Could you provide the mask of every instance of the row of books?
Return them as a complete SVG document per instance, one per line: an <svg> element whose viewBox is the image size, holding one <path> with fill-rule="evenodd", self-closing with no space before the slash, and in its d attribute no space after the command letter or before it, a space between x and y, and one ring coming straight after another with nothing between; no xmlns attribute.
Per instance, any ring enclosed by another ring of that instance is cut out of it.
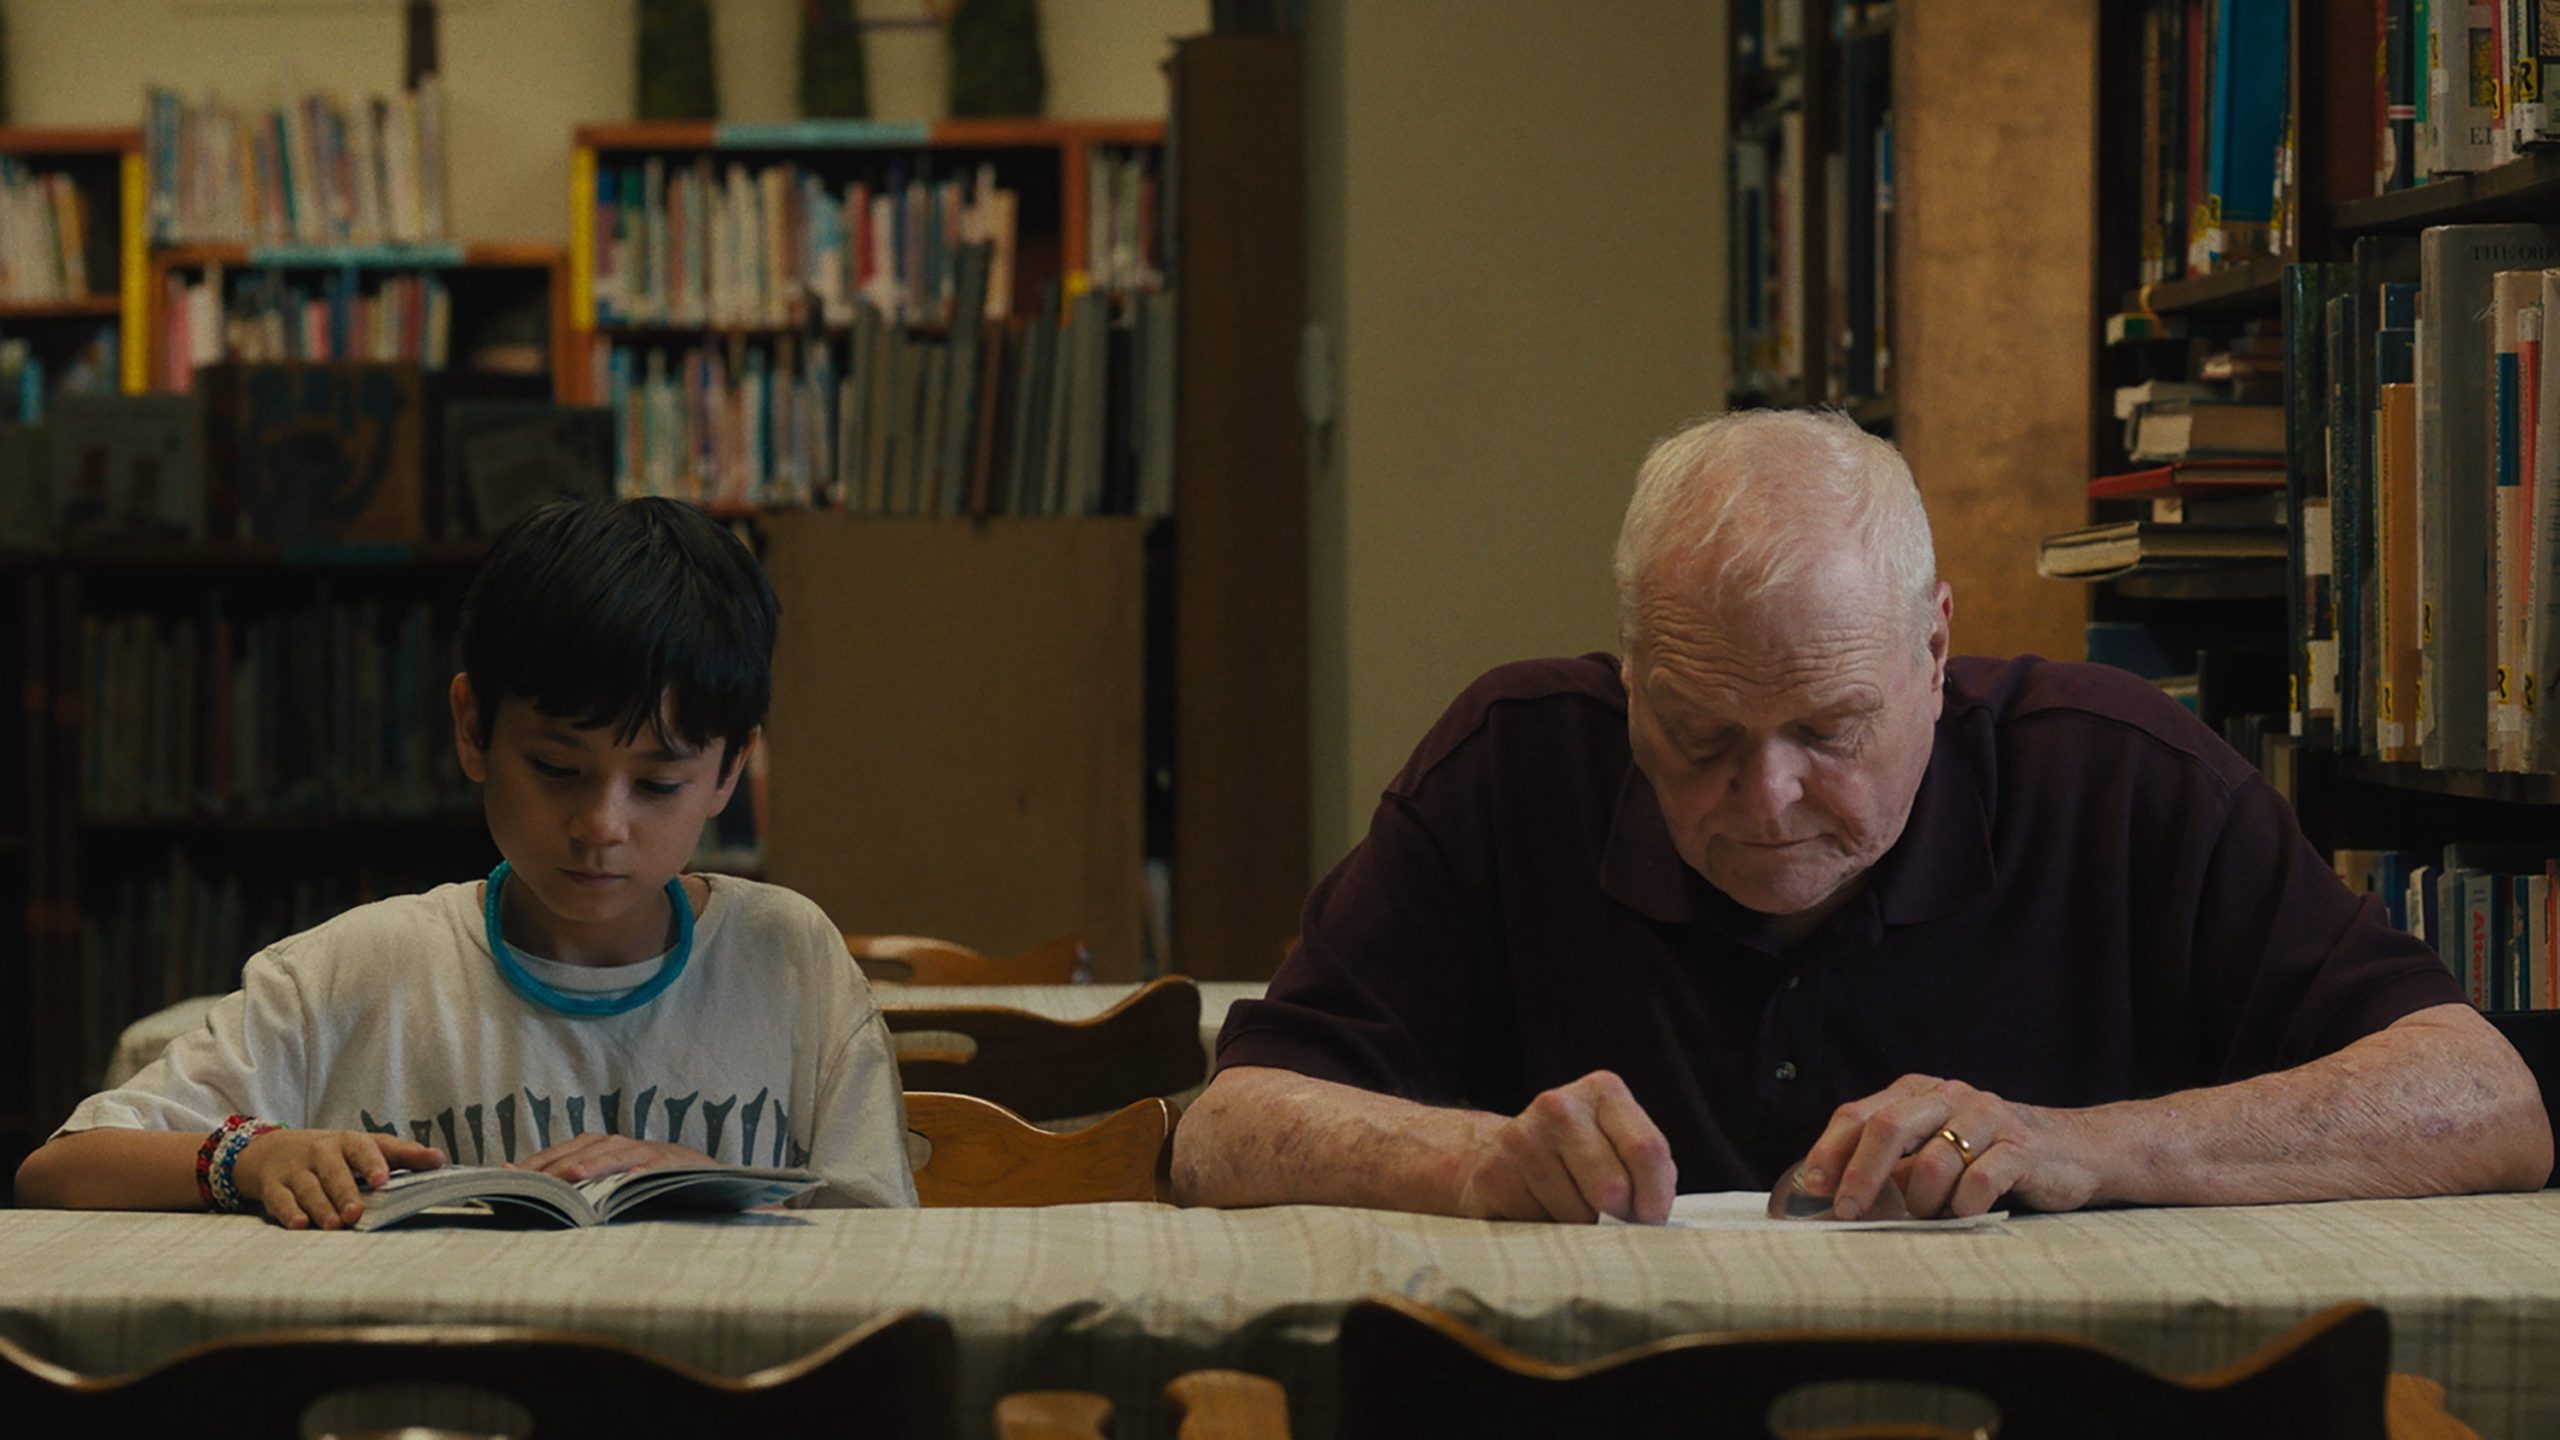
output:
<svg viewBox="0 0 2560 1440"><path fill-rule="evenodd" d="M1729 156L1733 208L1730 316L1737 389L1764 394L1794 394L1804 381L1809 356L1823 360L1821 399L1845 404L1890 393L1894 188L1889 35L1857 32L1841 40L1836 148L1811 155L1800 75L1784 76L1774 105L1737 125ZM1806 203L1816 185L1822 190L1822 234L1812 234ZM1817 336L1804 309L1818 294L1825 318Z"/></svg>
<svg viewBox="0 0 2560 1440"><path fill-rule="evenodd" d="M261 269L233 272L214 264L193 280L176 273L168 277L158 386L177 393L190 391L198 368L224 362L340 361L408 362L432 371L444 369L450 358L453 310L449 288L434 270L369 274L345 268L310 273L317 284L305 283L283 270Z"/></svg>
<svg viewBox="0 0 2560 1440"><path fill-rule="evenodd" d="M2141 11L2138 274L2144 284L2199 275L2259 256L2288 253L2295 184L2294 131L2288 120L2289 0L2153 0Z"/></svg>
<svg viewBox="0 0 2560 1440"><path fill-rule="evenodd" d="M2382 28L2375 75L2376 192L2400 190L2452 175L2495 168L2528 149L2560 143L2560 119L2554 116L2552 86L2560 83L2560 11L2537 0L2377 0L2377 16Z"/></svg>
<svg viewBox="0 0 2560 1440"><path fill-rule="evenodd" d="M0 421L41 422L51 404L60 397L109 393L118 387L121 339L117 325L102 323L63 352L62 364L50 364L26 337L0 338Z"/></svg>
<svg viewBox="0 0 2560 1440"><path fill-rule="evenodd" d="M593 247L598 325L759 326L850 325L856 302L866 303L904 323L948 323L957 297L956 259L962 246L985 242L995 251L984 308L998 317L1011 313L1019 198L986 163L967 176L906 176L901 162L879 179L856 179L833 189L816 171L779 163L753 171L736 161L717 171L709 155L670 167L662 157L599 170Z"/></svg>
<svg viewBox="0 0 2560 1440"><path fill-rule="evenodd" d="M354 100L317 91L259 109L242 109L217 96L190 101L163 87L148 91L143 134L149 173L149 231L156 244L219 242L314 245L408 244L441 241L448 235L442 99L433 74L409 92Z"/></svg>
<svg viewBox="0 0 2560 1440"><path fill-rule="evenodd" d="M2560 307L2560 226L2434 226L2418 237L2359 238L2350 261L2287 267L2285 297L2294 473L2302 528L2297 726L2306 744L2443 768L2546 772L2560 770L2560 709L2543 702L2560 678L2560 377L2541 366L2542 317Z"/></svg>
<svg viewBox="0 0 2560 1440"><path fill-rule="evenodd" d="M982 314L1003 320L1015 312L1020 196L988 161L954 175L909 174L902 158L871 175L837 182L802 164L715 167L709 155L676 165L654 155L638 163L599 168L593 246L596 322L600 326L847 328L858 304L867 304L901 324L951 325L961 303L959 257L967 246L988 245L994 254L979 303ZM1098 148L1089 154L1086 177L1087 287L1113 294L1151 292L1164 286L1158 182L1152 158L1141 150Z"/></svg>
<svg viewBox="0 0 2560 1440"><path fill-rule="evenodd" d="M84 616L81 631L81 799L84 816L91 821L171 820L213 816L429 816L465 811L472 799L452 757L446 686L451 670L451 625L428 604L334 599L324 582L306 605L255 616L233 616L216 607L202 616L141 613Z"/></svg>
<svg viewBox="0 0 2560 1440"><path fill-rule="evenodd" d="M2508 844L2467 842L2447 845L2438 854L2341 848L2333 854L2333 866L2350 887L2380 899L2392 925L2424 940L2451 968L2473 1007L2485 1011L2560 1010L2560 863L2545 849Z"/></svg>
<svg viewBox="0 0 2560 1440"><path fill-rule="evenodd" d="M1027 324L984 318L934 334L902 326L863 302L850 335L649 347L598 340L593 362L615 418L617 493L673 496L716 506L831 505L881 515L990 515L1166 514L1171 508L1172 294L1162 291L1117 302L1092 291L1074 298L1061 322L1045 301ZM970 313L992 249L979 244L962 248L961 313Z"/></svg>
<svg viewBox="0 0 2560 1440"><path fill-rule="evenodd" d="M88 254L92 239L87 200L75 179L63 172L37 173L16 157L0 156L0 300L16 302L64 300L90 295Z"/></svg>

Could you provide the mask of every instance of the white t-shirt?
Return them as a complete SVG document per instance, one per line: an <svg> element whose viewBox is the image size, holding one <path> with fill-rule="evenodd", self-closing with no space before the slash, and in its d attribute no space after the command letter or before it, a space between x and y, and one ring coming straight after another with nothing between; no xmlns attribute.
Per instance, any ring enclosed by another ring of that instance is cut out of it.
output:
<svg viewBox="0 0 2560 1440"><path fill-rule="evenodd" d="M712 875L686 970L653 1000L620 1015L574 1018L525 1000L506 984L485 941L481 881L367 904L258 952L245 967L242 986L126 1085L87 1098L61 1131L109 1127L209 1131L234 1112L303 1127L392 1133L440 1147L454 1163L498 1165L583 1133L604 1132L677 1142L729 1163L807 1165L827 1180L820 1204L915 1205L901 1090L890 1039L877 1005L830 919L814 903L786 888ZM652 979L667 958L603 968L561 965L516 951L528 973L561 991L614 995Z"/></svg>

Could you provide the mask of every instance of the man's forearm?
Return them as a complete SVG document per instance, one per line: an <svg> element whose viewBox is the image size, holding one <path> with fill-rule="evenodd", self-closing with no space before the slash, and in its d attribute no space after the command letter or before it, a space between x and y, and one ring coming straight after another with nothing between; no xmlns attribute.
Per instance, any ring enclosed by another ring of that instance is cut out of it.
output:
<svg viewBox="0 0 2560 1440"><path fill-rule="evenodd" d="M1184 1204L1235 1206L1296 1203L1347 1205L1445 1214L1461 1213L1464 1161L1504 1119L1487 1113L1433 1107L1272 1068L1245 1067L1222 1071L1181 1119L1175 1138L1173 1178L1177 1198Z"/></svg>
<svg viewBox="0 0 2560 1440"><path fill-rule="evenodd" d="M2236 1204L2528 1189L2542 1184L2552 1168L2551 1130L2533 1077L2503 1038L2468 1008L2454 1004L2419 1013L2314 1062L2234 1084L2053 1115L2062 1123L2086 1128L2081 1138L2101 1177L2093 1203Z"/></svg>

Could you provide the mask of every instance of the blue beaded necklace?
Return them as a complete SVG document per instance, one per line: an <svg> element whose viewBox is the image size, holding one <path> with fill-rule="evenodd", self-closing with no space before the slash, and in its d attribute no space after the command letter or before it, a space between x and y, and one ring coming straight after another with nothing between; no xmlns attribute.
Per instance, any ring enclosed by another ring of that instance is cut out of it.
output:
<svg viewBox="0 0 2560 1440"><path fill-rule="evenodd" d="M486 883L484 915L487 942L500 973L512 989L527 1001L572 1017L602 1017L628 1012L655 998L680 976L688 962L695 934L695 914L680 877L669 879L666 888L678 922L678 942L654 977L614 999L575 994L547 984L527 972L503 938L501 920L501 890L512 869L509 863L502 860L491 872Z"/></svg>

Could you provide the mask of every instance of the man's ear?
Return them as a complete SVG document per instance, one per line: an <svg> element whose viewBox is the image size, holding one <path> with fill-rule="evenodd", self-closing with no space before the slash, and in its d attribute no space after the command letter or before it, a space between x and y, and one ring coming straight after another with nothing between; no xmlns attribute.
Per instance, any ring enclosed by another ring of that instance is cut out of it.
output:
<svg viewBox="0 0 2560 1440"><path fill-rule="evenodd" d="M480 714L476 698L465 674L456 673L449 687L449 701L453 721L456 755L462 772L472 783L485 783L487 776L486 751L481 741Z"/></svg>
<svg viewBox="0 0 2560 1440"><path fill-rule="evenodd" d="M1942 580L1937 587L1934 616L1929 641L1932 670L1932 689L1942 689L1944 682L1946 666L1951 651L1952 585Z"/></svg>

